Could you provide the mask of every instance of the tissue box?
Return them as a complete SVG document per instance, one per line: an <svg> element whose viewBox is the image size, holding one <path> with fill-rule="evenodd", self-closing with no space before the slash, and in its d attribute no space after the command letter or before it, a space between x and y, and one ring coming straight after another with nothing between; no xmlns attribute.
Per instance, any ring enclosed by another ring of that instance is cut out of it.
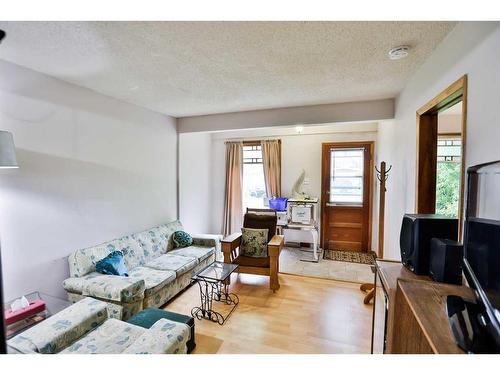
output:
<svg viewBox="0 0 500 375"><path fill-rule="evenodd" d="M31 302L27 307L13 312L11 309L5 310L5 321L7 325L9 325L30 317L45 310L46 306L45 301L38 299Z"/></svg>

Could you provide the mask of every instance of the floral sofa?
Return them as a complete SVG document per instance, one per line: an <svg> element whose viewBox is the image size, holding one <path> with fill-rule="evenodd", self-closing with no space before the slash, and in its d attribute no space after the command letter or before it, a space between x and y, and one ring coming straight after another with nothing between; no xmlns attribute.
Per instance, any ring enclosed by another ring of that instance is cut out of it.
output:
<svg viewBox="0 0 500 375"><path fill-rule="evenodd" d="M117 354L121 353L134 354L142 353L161 354L183 354L187 352L186 343L190 337L190 327L185 324L163 319L158 320L151 328L147 329L108 317L107 303L87 297L16 336L8 341L9 352L29 354Z"/></svg>
<svg viewBox="0 0 500 375"><path fill-rule="evenodd" d="M74 302L88 296L104 301L108 303L108 316L125 321L144 308L161 306L190 284L192 274L203 268L215 260L216 249L220 249L220 236L205 235L193 238L193 245L185 248L174 249L172 238L173 232L184 229L179 220L91 247L75 251L68 258L70 273L70 277L62 283L70 300ZM117 249L123 253L129 276L116 276L100 274L95 271L95 263Z"/></svg>

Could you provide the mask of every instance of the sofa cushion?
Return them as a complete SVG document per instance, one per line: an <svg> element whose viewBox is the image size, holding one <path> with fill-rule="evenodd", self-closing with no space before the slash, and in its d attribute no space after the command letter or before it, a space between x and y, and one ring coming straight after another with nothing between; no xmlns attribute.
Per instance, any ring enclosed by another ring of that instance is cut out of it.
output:
<svg viewBox="0 0 500 375"><path fill-rule="evenodd" d="M124 261L126 266L129 270L133 268L144 264L147 260L145 253L145 251L138 241L131 235L125 236L117 240L118 242L118 250L122 253L124 257Z"/></svg>
<svg viewBox="0 0 500 375"><path fill-rule="evenodd" d="M146 264L146 267L162 270L168 270L176 272L176 275L179 276L191 270L196 266L198 262L197 258L181 256L168 253L159 257L154 259Z"/></svg>
<svg viewBox="0 0 500 375"><path fill-rule="evenodd" d="M78 250L71 254L68 259L69 263L71 277L80 277L92 272L95 271L95 266L96 262L104 258L112 252L120 249L121 244L119 240L114 240L102 244Z"/></svg>
<svg viewBox="0 0 500 375"><path fill-rule="evenodd" d="M171 251L174 247L173 238L173 233L177 231L182 231L183 227L180 221L178 220L177 220L172 222L160 225L159 227L159 231L167 238L167 251Z"/></svg>
<svg viewBox="0 0 500 375"><path fill-rule="evenodd" d="M190 327L185 324L164 319L160 319L149 328L124 351L124 353L131 354L163 353L168 354L182 354L187 352L186 344L190 337Z"/></svg>
<svg viewBox="0 0 500 375"><path fill-rule="evenodd" d="M100 276L87 279L84 283L82 293L84 295L119 302L132 302L140 300L144 298L145 284L144 280L131 277L108 275L100 275Z"/></svg>
<svg viewBox="0 0 500 375"><path fill-rule="evenodd" d="M205 247L193 245L185 248L176 249L169 252L168 254L177 255L196 258L198 263L206 259L213 254L215 251L213 247Z"/></svg>
<svg viewBox="0 0 500 375"><path fill-rule="evenodd" d="M107 303L91 298L85 298L25 331L8 341L8 345L23 353L29 353L29 352L50 354L58 352L63 349L101 324L107 319Z"/></svg>
<svg viewBox="0 0 500 375"><path fill-rule="evenodd" d="M133 269L129 272L130 277L144 280L145 284L145 298L155 293L176 279L176 274L174 271L164 270L160 270L147 267L140 266Z"/></svg>
<svg viewBox="0 0 500 375"><path fill-rule="evenodd" d="M121 353L146 332L146 329L115 319L107 319L104 323L88 334L68 347L59 353L63 354L106 354Z"/></svg>
<svg viewBox="0 0 500 375"><path fill-rule="evenodd" d="M166 253L167 247L168 238L161 227L158 226L136 234L133 234L131 237L139 243L143 250L144 256L144 262L140 264L143 265L148 261Z"/></svg>

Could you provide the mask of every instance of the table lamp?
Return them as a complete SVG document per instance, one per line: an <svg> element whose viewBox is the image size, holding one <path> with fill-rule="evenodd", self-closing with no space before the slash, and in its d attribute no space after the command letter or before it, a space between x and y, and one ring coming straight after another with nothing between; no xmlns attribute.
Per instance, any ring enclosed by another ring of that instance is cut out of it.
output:
<svg viewBox="0 0 500 375"><path fill-rule="evenodd" d="M5 131L0 131L0 169L18 168L17 160L16 159L15 148L12 133ZM3 287L2 276L1 253L0 251L0 302L2 309L1 313L2 313L0 325L0 354L7 354L6 337L6 333L4 317L4 310L5 312L4 303Z"/></svg>

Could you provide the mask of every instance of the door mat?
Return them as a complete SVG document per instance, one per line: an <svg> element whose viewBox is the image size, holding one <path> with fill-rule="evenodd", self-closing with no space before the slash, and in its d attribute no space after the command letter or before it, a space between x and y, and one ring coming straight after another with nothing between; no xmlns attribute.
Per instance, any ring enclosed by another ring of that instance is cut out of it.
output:
<svg viewBox="0 0 500 375"><path fill-rule="evenodd" d="M324 249L324 259L331 260L347 262L364 264L373 265L375 260L374 252L362 252L352 251L336 250L332 250Z"/></svg>

